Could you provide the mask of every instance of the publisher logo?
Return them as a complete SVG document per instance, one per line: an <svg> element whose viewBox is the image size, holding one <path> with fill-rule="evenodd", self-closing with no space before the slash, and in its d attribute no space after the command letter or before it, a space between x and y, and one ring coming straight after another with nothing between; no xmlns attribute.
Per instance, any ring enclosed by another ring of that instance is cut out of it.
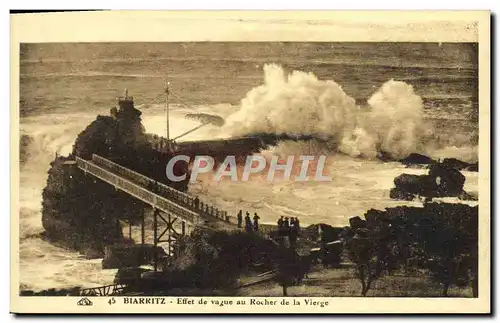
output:
<svg viewBox="0 0 500 323"><path fill-rule="evenodd" d="M93 304L88 298L84 297L85 298L80 299L77 303L78 306L92 306Z"/></svg>

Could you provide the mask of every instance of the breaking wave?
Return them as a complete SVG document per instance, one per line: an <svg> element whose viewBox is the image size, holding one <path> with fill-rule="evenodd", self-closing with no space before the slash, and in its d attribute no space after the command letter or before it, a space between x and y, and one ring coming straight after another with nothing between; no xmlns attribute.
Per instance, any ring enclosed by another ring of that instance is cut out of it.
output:
<svg viewBox="0 0 500 323"><path fill-rule="evenodd" d="M425 120L422 98L416 94L412 86L402 81L390 80L384 83L367 101L369 107L361 107L356 104L356 100L344 92L341 85L332 80L320 80L313 74L295 70L290 75L285 75L283 67L273 64L264 65L264 84L251 90L241 102L240 109L226 119L225 131L235 136L243 136L257 133L284 134L295 136L308 135L321 139L312 145L308 143L293 144L293 150L310 150L313 145L315 152L340 152L350 156L372 159L384 152L394 158L403 158L411 153L418 152L431 154L435 150L445 148L435 146L427 150L428 143L433 141L434 133L432 124ZM280 143L282 151L287 143Z"/></svg>

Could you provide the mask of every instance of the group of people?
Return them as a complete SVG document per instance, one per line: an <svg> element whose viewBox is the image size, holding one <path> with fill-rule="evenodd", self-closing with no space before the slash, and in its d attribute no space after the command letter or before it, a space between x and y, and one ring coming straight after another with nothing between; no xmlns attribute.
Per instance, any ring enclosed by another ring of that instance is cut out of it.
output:
<svg viewBox="0 0 500 323"><path fill-rule="evenodd" d="M296 217L289 217L291 218L281 216L278 220L277 223L278 227L278 231L281 232L285 233L294 232L298 233L300 230L300 222L298 218Z"/></svg>
<svg viewBox="0 0 500 323"><path fill-rule="evenodd" d="M250 217L250 213L246 211L245 222L245 227L244 227L246 232L255 232L259 231L259 221L260 217L255 213L254 212L253 221ZM238 228L242 228L243 224L243 211L241 210L237 213Z"/></svg>
<svg viewBox="0 0 500 323"><path fill-rule="evenodd" d="M300 222L298 218L296 217L289 217L291 218L281 216L278 220L277 222L278 226L278 235L281 237L285 237L285 236L289 237L289 240L292 246L296 245L297 238L299 234L300 228Z"/></svg>
<svg viewBox="0 0 500 323"><path fill-rule="evenodd" d="M192 197L175 189L168 187L167 185L161 184L156 181L156 182L150 184L148 188L153 192L169 199L201 215L207 216L211 216L225 221L229 221L228 212L217 208L204 202L200 200L198 196Z"/></svg>
<svg viewBox="0 0 500 323"><path fill-rule="evenodd" d="M192 201L192 203L188 203L186 206L193 208L194 211L202 215L215 217L226 221L228 220L228 212L223 210L221 210L207 203L201 202L197 195Z"/></svg>

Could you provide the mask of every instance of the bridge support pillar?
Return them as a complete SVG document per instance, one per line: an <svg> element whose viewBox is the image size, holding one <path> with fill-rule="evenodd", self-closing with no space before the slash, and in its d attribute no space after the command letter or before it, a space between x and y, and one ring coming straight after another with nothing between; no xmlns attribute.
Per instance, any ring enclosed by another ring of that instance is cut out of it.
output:
<svg viewBox="0 0 500 323"><path fill-rule="evenodd" d="M155 255L154 256L154 267L156 272L158 268L158 254L156 251L159 243L168 243L168 250L165 250L169 257L173 257L177 255L179 249L174 246L179 238L180 237L186 235L186 222L181 219L174 214L161 212L160 210L155 208L154 211L153 226ZM180 220L181 233L177 232L174 226L177 220ZM159 232L160 221L167 227L160 231Z"/></svg>
<svg viewBox="0 0 500 323"><path fill-rule="evenodd" d="M153 237L154 243L154 271L157 272L158 268L158 253L157 249L158 241L157 233L158 225L157 221L158 213L160 212L159 210L155 208L154 210L153 223L153 229L154 239Z"/></svg>
<svg viewBox="0 0 500 323"><path fill-rule="evenodd" d="M141 213L141 244L144 245L145 243L145 210L143 209Z"/></svg>

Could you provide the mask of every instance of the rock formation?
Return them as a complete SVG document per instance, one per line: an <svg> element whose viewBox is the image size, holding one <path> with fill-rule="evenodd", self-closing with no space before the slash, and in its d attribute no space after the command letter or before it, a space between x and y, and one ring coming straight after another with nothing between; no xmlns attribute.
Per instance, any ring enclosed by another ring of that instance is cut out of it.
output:
<svg viewBox="0 0 500 323"><path fill-rule="evenodd" d="M119 101L120 109L113 108L110 116L98 116L76 139L72 154L67 157L58 157L52 162L46 186L43 191L42 214L42 222L45 229L45 237L58 244L84 253L91 257L103 257L105 246L124 241L119 223L120 219L137 222L145 205L137 200L92 176L84 174L74 163L75 156L90 160L94 153L119 163L126 167L141 173L167 185L171 184L166 177L165 166L172 155L161 153L151 149L141 122L141 112L134 108L132 98L126 97ZM177 173L184 172L188 174L185 182L174 183L175 188L185 191L189 178L189 173L185 164L177 163L183 169L173 169Z"/></svg>
<svg viewBox="0 0 500 323"><path fill-rule="evenodd" d="M429 200L435 197L457 197L462 195L465 181L465 176L460 173L457 169L450 167L447 164L439 163L430 166L428 175L422 175L404 174L400 175L394 179L395 187L390 190L390 197L394 199L411 200L416 196L424 197Z"/></svg>

